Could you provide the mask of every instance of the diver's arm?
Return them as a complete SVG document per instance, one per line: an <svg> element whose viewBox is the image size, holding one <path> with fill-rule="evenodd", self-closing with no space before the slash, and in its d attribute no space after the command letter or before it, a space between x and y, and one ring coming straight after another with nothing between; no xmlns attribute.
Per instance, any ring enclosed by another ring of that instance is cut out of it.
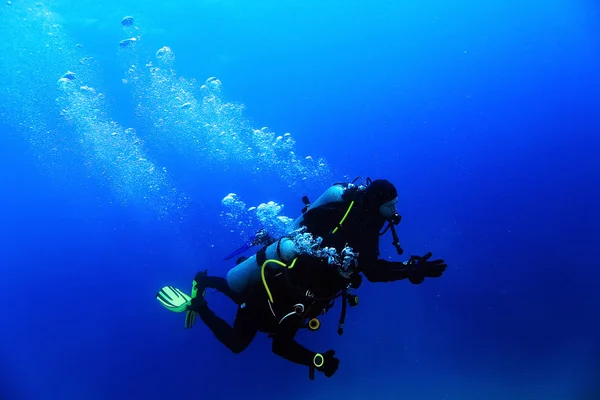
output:
<svg viewBox="0 0 600 400"><path fill-rule="evenodd" d="M299 316L290 316L280 323L276 332L274 333L272 345L272 352L292 362L307 366L312 366L314 357L317 353L313 352L296 342L294 338L298 330L299 322L298 320Z"/></svg>
<svg viewBox="0 0 600 400"><path fill-rule="evenodd" d="M378 258L375 262L365 263L366 267L362 267L363 272L369 281L374 282L386 282L399 280L408 278L411 283L415 284L419 284L423 282L425 277L432 278L440 277L447 268L445 261L440 259L429 261L433 253L429 252L423 256L411 256L409 260L405 262L389 262Z"/></svg>
<svg viewBox="0 0 600 400"><path fill-rule="evenodd" d="M310 366L312 375L314 369L321 372L327 377L330 377L337 371L340 361L337 357L336 359L334 350L329 350L322 353L316 353L309 350L296 342L294 338L299 326L299 315L291 316L280 322L279 327L274 335L272 349L274 353L288 360L301 365Z"/></svg>
<svg viewBox="0 0 600 400"><path fill-rule="evenodd" d="M361 266L361 270L367 279L371 282L390 282L409 278L412 283L421 283L423 278L415 275L415 267L407 262L394 262L378 259L372 262L368 262L360 261Z"/></svg>

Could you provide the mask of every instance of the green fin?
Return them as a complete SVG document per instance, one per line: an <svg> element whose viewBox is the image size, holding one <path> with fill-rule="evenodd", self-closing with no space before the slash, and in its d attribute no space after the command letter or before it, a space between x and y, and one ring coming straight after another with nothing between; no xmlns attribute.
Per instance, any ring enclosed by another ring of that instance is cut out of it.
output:
<svg viewBox="0 0 600 400"><path fill-rule="evenodd" d="M186 311L185 320L185 326L184 324L185 329L191 329L194 325L198 314L196 312L189 310Z"/></svg>
<svg viewBox="0 0 600 400"><path fill-rule="evenodd" d="M191 297L186 294L180 290L172 286L165 286L157 293L156 297L159 302L167 309L174 312L181 312L186 311L187 306L191 303Z"/></svg>

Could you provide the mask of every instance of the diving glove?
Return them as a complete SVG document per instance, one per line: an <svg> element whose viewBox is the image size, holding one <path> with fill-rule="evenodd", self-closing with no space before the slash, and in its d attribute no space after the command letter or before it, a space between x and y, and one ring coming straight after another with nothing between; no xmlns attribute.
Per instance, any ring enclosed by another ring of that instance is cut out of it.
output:
<svg viewBox="0 0 600 400"><path fill-rule="evenodd" d="M324 353L316 353L313 358L313 362L314 366L317 370L321 372L327 377L331 377L337 370L339 366L340 360L335 357L335 350L329 350Z"/></svg>
<svg viewBox="0 0 600 400"><path fill-rule="evenodd" d="M419 284L423 282L425 277L429 277L432 278L441 276L447 267L443 259L429 261L433 253L430 252L421 257L419 256L411 256L407 264L413 267L413 272L409 277L409 281L414 284Z"/></svg>

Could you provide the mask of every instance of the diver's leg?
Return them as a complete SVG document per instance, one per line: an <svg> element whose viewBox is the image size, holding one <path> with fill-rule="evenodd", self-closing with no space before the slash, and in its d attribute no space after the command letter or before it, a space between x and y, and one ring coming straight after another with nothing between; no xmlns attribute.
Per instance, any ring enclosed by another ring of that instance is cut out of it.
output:
<svg viewBox="0 0 600 400"><path fill-rule="evenodd" d="M197 312L200 317L213 333L217 339L227 347L234 353L238 354L247 348L254 338L258 330L258 321L255 317L252 312L245 307L239 307L235 320L233 328L226 322L215 314L205 303L200 304L196 304L193 310Z"/></svg>
<svg viewBox="0 0 600 400"><path fill-rule="evenodd" d="M210 276L206 275L206 271L198 273L195 278L198 286L198 290L201 291L205 288L212 288L222 293L228 297L237 304L239 305L244 302L243 295L239 293L232 290L229 286L226 279L218 276Z"/></svg>

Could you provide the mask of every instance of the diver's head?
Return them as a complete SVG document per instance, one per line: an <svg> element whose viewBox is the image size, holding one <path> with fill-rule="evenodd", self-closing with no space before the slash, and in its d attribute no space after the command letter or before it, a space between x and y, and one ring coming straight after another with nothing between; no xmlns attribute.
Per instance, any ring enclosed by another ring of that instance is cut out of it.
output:
<svg viewBox="0 0 600 400"><path fill-rule="evenodd" d="M368 186L365 192L365 206L368 213L384 218L386 220L396 224L400 222L400 216L396 208L396 206L398 199L398 194L394 185L387 180L379 179L371 182Z"/></svg>

